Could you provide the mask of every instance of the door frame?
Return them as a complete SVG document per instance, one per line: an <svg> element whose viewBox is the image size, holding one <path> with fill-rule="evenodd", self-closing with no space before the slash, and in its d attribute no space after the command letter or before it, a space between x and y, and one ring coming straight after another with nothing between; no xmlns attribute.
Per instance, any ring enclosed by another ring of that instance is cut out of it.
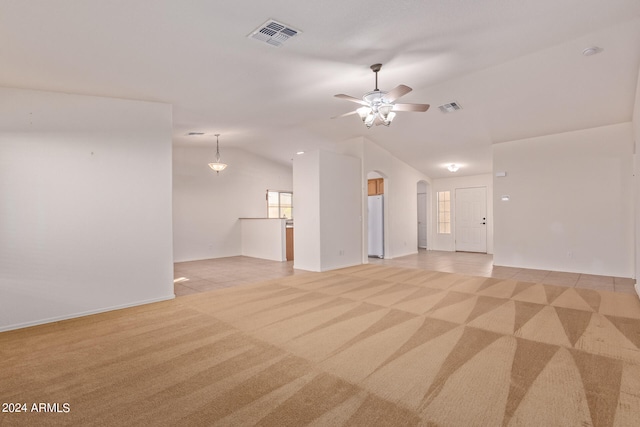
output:
<svg viewBox="0 0 640 427"><path fill-rule="evenodd" d="M388 175L377 169L372 169L365 172L363 176L362 205L362 260L363 264L369 263L368 246L369 219L368 217L368 179L383 178L383 194L384 198L383 209L383 252L385 258L389 258L389 238L388 234L389 226L389 201L390 187Z"/></svg>

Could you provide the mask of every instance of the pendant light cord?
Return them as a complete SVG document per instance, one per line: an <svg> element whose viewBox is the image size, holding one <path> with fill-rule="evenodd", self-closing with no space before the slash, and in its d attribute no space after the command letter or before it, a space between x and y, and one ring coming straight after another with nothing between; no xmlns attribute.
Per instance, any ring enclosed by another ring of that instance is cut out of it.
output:
<svg viewBox="0 0 640 427"><path fill-rule="evenodd" d="M219 135L221 134L217 134L215 135L217 139L216 142L216 162L219 163L220 161L219 144Z"/></svg>

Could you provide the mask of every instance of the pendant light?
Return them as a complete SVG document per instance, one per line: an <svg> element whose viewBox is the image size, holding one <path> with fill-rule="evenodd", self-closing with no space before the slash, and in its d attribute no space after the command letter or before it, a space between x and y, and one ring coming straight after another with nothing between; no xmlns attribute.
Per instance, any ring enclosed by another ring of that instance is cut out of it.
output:
<svg viewBox="0 0 640 427"><path fill-rule="evenodd" d="M219 142L219 138L220 134L215 134L216 138L216 162L208 164L210 168L214 170L218 174L220 173L219 172L224 170L227 166L228 165L220 162Z"/></svg>

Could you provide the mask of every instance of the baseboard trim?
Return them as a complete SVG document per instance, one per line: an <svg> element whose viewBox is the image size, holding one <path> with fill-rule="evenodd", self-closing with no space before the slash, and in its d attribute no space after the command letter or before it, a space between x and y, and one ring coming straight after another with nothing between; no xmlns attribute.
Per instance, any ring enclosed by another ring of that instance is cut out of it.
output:
<svg viewBox="0 0 640 427"><path fill-rule="evenodd" d="M5 332L35 326L83 317L127 308L175 299L175 295L173 294L169 296L145 300L114 306L74 313L68 315L52 317L50 318L36 320L22 323L0 326L0 332Z"/></svg>
<svg viewBox="0 0 640 427"><path fill-rule="evenodd" d="M392 256L387 256L386 253L384 259L392 259L401 257L406 256L419 254L417 248L416 250L408 251L409 252L395 254Z"/></svg>

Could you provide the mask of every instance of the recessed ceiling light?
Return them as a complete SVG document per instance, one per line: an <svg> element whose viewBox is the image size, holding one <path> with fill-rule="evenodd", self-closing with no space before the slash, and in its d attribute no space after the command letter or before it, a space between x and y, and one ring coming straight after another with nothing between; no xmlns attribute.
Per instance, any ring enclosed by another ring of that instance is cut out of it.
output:
<svg viewBox="0 0 640 427"><path fill-rule="evenodd" d="M304 151L300 151L296 152L297 155L301 155L305 153Z"/></svg>
<svg viewBox="0 0 640 427"><path fill-rule="evenodd" d="M599 53L603 51L603 49L599 47L595 46L593 46L591 47L585 48L582 52L583 55L586 56L591 56Z"/></svg>
<svg viewBox="0 0 640 427"><path fill-rule="evenodd" d="M447 169L451 172L457 172L459 170L460 166L454 163L453 163L449 165L448 164Z"/></svg>

